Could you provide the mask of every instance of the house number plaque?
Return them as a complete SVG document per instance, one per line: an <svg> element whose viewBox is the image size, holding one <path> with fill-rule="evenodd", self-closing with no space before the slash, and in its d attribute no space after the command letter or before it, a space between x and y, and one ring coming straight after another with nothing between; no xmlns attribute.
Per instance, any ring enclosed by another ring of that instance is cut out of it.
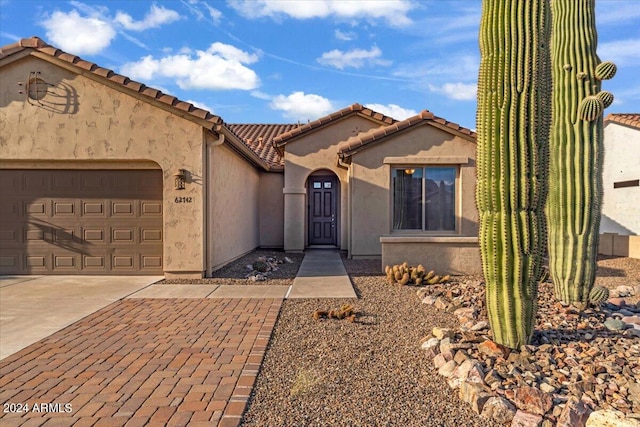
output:
<svg viewBox="0 0 640 427"><path fill-rule="evenodd" d="M191 197L175 197L174 202L175 203L191 203L193 202L193 198Z"/></svg>

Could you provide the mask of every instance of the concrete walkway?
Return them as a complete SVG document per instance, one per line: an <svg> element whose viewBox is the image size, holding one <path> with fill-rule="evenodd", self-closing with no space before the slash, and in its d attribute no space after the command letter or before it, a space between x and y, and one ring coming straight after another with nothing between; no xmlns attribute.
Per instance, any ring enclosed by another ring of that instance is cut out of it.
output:
<svg viewBox="0 0 640 427"><path fill-rule="evenodd" d="M340 256L340 252L333 250L316 250L313 249L305 251L305 256L287 298L357 298L355 291L345 269Z"/></svg>

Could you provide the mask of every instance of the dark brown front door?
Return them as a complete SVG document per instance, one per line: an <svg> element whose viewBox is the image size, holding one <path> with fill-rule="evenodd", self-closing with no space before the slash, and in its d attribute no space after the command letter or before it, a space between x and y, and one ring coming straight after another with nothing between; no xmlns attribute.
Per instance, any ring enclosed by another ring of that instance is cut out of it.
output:
<svg viewBox="0 0 640 427"><path fill-rule="evenodd" d="M336 178L328 176L326 177L319 176L309 178L309 245L336 245L337 208L336 210Z"/></svg>

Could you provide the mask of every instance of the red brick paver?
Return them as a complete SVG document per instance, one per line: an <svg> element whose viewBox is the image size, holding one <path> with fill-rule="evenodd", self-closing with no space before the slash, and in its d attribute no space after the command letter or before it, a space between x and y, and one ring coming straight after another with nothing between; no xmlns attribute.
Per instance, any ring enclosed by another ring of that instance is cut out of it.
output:
<svg viewBox="0 0 640 427"><path fill-rule="evenodd" d="M92 426L147 425L206 425L237 426L244 411L270 336L282 303L282 299L125 299L114 303L74 324L0 361L0 425Z"/></svg>

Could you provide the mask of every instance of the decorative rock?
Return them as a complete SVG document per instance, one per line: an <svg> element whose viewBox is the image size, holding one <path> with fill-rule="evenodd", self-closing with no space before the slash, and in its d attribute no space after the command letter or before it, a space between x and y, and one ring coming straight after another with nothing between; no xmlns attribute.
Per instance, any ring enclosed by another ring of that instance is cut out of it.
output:
<svg viewBox="0 0 640 427"><path fill-rule="evenodd" d="M628 324L640 324L640 316L636 315L632 316L626 316L621 319L624 322Z"/></svg>
<svg viewBox="0 0 640 427"><path fill-rule="evenodd" d="M541 426L543 419L541 415L532 414L524 411L518 410L515 414L510 427L537 427Z"/></svg>
<svg viewBox="0 0 640 427"><path fill-rule="evenodd" d="M633 402L638 406L640 406L640 382L631 382L627 384L628 395L628 399L632 402Z"/></svg>
<svg viewBox="0 0 640 427"><path fill-rule="evenodd" d="M432 331L433 336L438 339L441 340L445 338L451 338L454 336L454 332L452 329L448 328L444 328L434 327Z"/></svg>
<svg viewBox="0 0 640 427"><path fill-rule="evenodd" d="M557 421L556 427L584 427L592 411L584 402L573 399L567 403Z"/></svg>
<svg viewBox="0 0 640 427"><path fill-rule="evenodd" d="M621 307L625 306L626 302L625 302L624 298L620 298L617 297L613 298L609 298L608 302L611 304Z"/></svg>
<svg viewBox="0 0 640 427"><path fill-rule="evenodd" d="M457 366L456 362L452 360L450 360L440 367L438 371L438 374L447 378L450 378Z"/></svg>
<svg viewBox="0 0 640 427"><path fill-rule="evenodd" d="M612 410L600 410L591 413L586 423L586 427L640 427L640 420L625 417L623 412Z"/></svg>
<svg viewBox="0 0 640 427"><path fill-rule="evenodd" d="M423 298L422 301L423 304L432 305L435 303L436 300L437 299L431 296L427 296Z"/></svg>
<svg viewBox="0 0 640 427"><path fill-rule="evenodd" d="M614 290L617 294L618 297L626 297L633 296L635 292L633 287L624 285L620 285Z"/></svg>
<svg viewBox="0 0 640 427"><path fill-rule="evenodd" d="M604 322L604 326L608 329L612 331L616 331L623 330L626 328L626 323L618 319L609 319Z"/></svg>
<svg viewBox="0 0 640 427"><path fill-rule="evenodd" d="M486 329L490 326L489 325L487 321L480 321L473 325L470 329L472 331L479 331L485 329Z"/></svg>
<svg viewBox="0 0 640 427"><path fill-rule="evenodd" d="M501 346L490 340L487 340L482 343L478 345L478 351L490 357L506 357L507 352L505 348Z"/></svg>
<svg viewBox="0 0 640 427"><path fill-rule="evenodd" d="M434 303L435 308L439 309L440 310L446 310L450 305L444 298L440 297L437 297Z"/></svg>
<svg viewBox="0 0 640 427"><path fill-rule="evenodd" d="M490 399L491 395L485 391L483 387L479 384L475 383L463 382L460 386L459 396L462 401L469 403L474 411L478 414L482 413L485 403Z"/></svg>
<svg viewBox="0 0 640 427"><path fill-rule="evenodd" d="M514 398L514 403L519 409L536 414L543 415L553 407L553 399L551 395L533 387L524 386L515 389Z"/></svg>
<svg viewBox="0 0 640 427"><path fill-rule="evenodd" d="M461 364L457 366L450 376L447 381L449 385L453 390L459 387L461 383L467 381L470 371L474 368L476 368L476 372L474 375L474 382L478 383L478 376L481 382L483 377L482 373L482 369L478 362L474 359L468 359ZM476 374L480 371L480 375Z"/></svg>
<svg viewBox="0 0 640 427"><path fill-rule="evenodd" d="M433 358L433 362L436 369L439 369L448 362L452 361L453 359L452 352L450 351L446 351L446 352L438 354Z"/></svg>
<svg viewBox="0 0 640 427"><path fill-rule="evenodd" d="M556 390L556 388L549 384L545 382L543 382L539 384L539 386L540 390L546 393L554 393Z"/></svg>
<svg viewBox="0 0 640 427"><path fill-rule="evenodd" d="M516 409L514 405L506 399L501 397L491 397L486 402L481 412L482 417L495 421L499 425L508 423L512 421L516 413Z"/></svg>
<svg viewBox="0 0 640 427"><path fill-rule="evenodd" d="M428 357L431 358L435 357L440 352L439 347L440 340L436 338L431 338L423 343L421 346L422 349L426 351Z"/></svg>
<svg viewBox="0 0 640 427"><path fill-rule="evenodd" d="M474 318L476 314L476 308L474 307L463 307L455 310L453 313L456 317L461 318Z"/></svg>

